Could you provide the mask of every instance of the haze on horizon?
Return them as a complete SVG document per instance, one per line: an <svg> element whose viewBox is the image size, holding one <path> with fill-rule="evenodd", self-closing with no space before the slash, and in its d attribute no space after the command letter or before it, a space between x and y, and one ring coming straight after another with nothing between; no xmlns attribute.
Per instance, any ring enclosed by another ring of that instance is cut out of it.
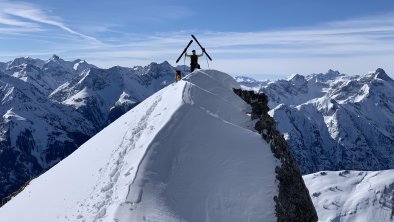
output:
<svg viewBox="0 0 394 222"><path fill-rule="evenodd" d="M0 61L9 61L16 57L29 56L35 58L47 59L54 53L65 59L71 60L79 58L103 68L119 65L129 67L156 62L168 61L173 65L190 38L190 34L195 34L213 58L210 67L233 74L241 74L259 78L265 74L281 77L295 73L306 74L323 72L332 69L349 74L363 74L383 67L389 75L394 76L394 2L390 0L375 2L360 0L317 2L312 0L297 2L286 0L278 2L262 1L233 2L225 1L190 1L170 0L165 2L156 0L121 1L111 2L102 0L94 1L90 0L76 3L46 0L20 1L0 0ZM203 57L200 63L204 69L208 65ZM191 48L200 49L195 44Z"/></svg>

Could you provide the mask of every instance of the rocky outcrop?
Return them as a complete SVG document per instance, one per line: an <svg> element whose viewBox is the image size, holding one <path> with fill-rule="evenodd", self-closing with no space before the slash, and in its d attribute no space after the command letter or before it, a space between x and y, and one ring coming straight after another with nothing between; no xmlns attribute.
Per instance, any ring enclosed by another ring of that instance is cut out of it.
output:
<svg viewBox="0 0 394 222"><path fill-rule="evenodd" d="M289 221L298 221L302 222L313 221L317 221L318 219L316 211L314 207L308 191L302 178L300 170L290 150L290 148L283 136L276 128L275 120L268 114L269 109L268 104L268 97L264 94L258 94L253 91L248 91L240 89L234 89L234 92L252 107L251 118L256 120L255 128L261 135L263 139L271 145L271 149L274 155L282 163L276 169L276 178L279 183L279 195L274 198L276 205L276 214L280 222Z"/></svg>

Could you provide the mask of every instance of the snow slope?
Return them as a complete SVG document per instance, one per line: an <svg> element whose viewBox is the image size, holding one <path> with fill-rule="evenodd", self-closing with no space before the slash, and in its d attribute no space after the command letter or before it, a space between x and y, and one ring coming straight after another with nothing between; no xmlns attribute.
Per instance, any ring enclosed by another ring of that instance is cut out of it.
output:
<svg viewBox="0 0 394 222"><path fill-rule="evenodd" d="M310 192L311 197L317 211L319 217L319 221L348 222L383 222L394 221L394 170L386 170L384 171L324 171L303 176L305 182Z"/></svg>
<svg viewBox="0 0 394 222"><path fill-rule="evenodd" d="M174 81L174 68L167 62L159 63L152 63L147 66L138 66L133 68L117 67L106 69L99 69L83 60L66 61L55 55L46 61L27 57L16 58L6 63L0 63L0 200L8 196L22 186L29 180L41 174L74 151L82 144L99 131L155 92Z"/></svg>
<svg viewBox="0 0 394 222"><path fill-rule="evenodd" d="M164 88L144 101L103 130L83 145L79 149L41 176L33 180L29 186L0 209L0 221L37 221L41 222L68 221L238 221L276 221L274 197L277 193L277 186L275 182L275 168L277 164L268 144L255 132L251 130L252 122L245 112L251 108L232 92L232 88L239 86L231 77L221 72L209 70L193 72L182 81Z"/></svg>

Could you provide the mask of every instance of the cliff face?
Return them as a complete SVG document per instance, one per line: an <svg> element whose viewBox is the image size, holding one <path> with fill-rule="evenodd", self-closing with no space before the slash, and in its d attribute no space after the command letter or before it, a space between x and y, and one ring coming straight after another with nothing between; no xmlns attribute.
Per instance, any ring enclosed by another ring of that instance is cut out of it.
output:
<svg viewBox="0 0 394 222"><path fill-rule="evenodd" d="M255 129L261 134L262 138L270 144L271 150L276 158L280 160L281 165L276 168L276 178L278 181L279 195L274 197L276 204L276 214L279 221L317 221L318 219L316 211L314 207L308 191L302 178L300 170L298 165L290 151L290 148L283 136L276 128L275 120L268 114L269 109L268 104L268 97L264 94L258 94L253 91L248 91L240 89L234 89L234 92L252 107L251 118L258 120L255 125Z"/></svg>

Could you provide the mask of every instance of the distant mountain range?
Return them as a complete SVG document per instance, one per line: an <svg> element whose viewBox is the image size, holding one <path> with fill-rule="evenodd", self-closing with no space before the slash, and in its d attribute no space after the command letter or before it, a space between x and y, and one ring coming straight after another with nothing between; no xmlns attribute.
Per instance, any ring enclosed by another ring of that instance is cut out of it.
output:
<svg viewBox="0 0 394 222"><path fill-rule="evenodd" d="M79 147L84 142L117 118L154 93L174 81L174 68L167 61L160 64L154 63L144 67L138 66L132 68L114 67L107 69L101 69L82 60L66 61L55 55L48 60L33 59L29 57L17 58L6 63L0 63L0 97L1 101L0 112L0 200L15 191L27 181L33 178L50 168Z"/></svg>
<svg viewBox="0 0 394 222"><path fill-rule="evenodd" d="M236 77L237 81L246 89L262 92L269 97L270 114L276 121L277 127L284 135L290 146L303 174L311 174L304 177L320 219L348 221L365 217L372 218L378 212L379 220L393 219L392 203L393 197L391 180L393 172L379 170L394 169L394 81L380 68L374 72L362 75L350 76L331 70L326 73L314 74L304 76L296 74L286 79L274 81L258 81L248 77ZM122 115L162 88L173 83L175 68L166 62L128 68L118 66L107 69L101 69L83 60L66 61L55 55L45 61L28 57L18 58L0 65L0 197L4 198L21 187L24 183L46 171L73 152L82 144ZM351 190L357 189L364 194L359 198L355 198ZM350 203L344 198L345 194L355 202ZM182 101L190 102L188 96L182 97ZM176 67L183 71L185 67ZM216 118L215 113L208 113ZM354 170L375 172L359 172Z"/></svg>
<svg viewBox="0 0 394 222"><path fill-rule="evenodd" d="M326 73L314 74L304 76L296 74L287 79L271 82L254 80L250 78L237 77L238 82L245 88L262 92L269 96L270 115L274 117L278 125L278 129L285 135L300 166L303 174L307 174L324 170L381 170L394 168L394 81L387 75L383 69L377 69L376 72L363 75L349 76L342 74L337 71L330 70Z"/></svg>

